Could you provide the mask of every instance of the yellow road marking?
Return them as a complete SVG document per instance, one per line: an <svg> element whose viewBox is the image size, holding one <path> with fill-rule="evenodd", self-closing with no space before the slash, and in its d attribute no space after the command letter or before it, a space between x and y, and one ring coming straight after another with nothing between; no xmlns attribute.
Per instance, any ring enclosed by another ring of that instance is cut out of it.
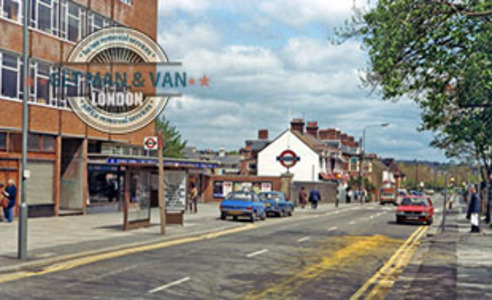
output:
<svg viewBox="0 0 492 300"><path fill-rule="evenodd" d="M5 283L25 278L39 276L48 274L72 269L81 266L96 262L115 258L138 253L150 251L173 246L199 241L209 239L214 239L226 235L256 228L256 225L247 225L241 227L224 230L192 237L184 238L147 245L105 253L87 257L84 257L61 263L50 266L40 271L35 271L31 272L27 271L22 271L1 276L0 277L0 283Z"/></svg>
<svg viewBox="0 0 492 300"><path fill-rule="evenodd" d="M321 257L320 261L310 265L294 275L280 282L274 284L265 290L259 293L247 295L245 299L282 299L289 298L289 294L300 289L310 280L314 280L327 271L342 267L362 257L368 253L373 252L385 247L389 244L400 244L404 241L389 238L385 236L376 235L369 237L352 236L348 237L339 237L337 240L345 243L348 239L349 244L333 253L327 254L325 249L321 250L324 252L316 256Z"/></svg>
<svg viewBox="0 0 492 300"><path fill-rule="evenodd" d="M369 288L372 285L377 281L376 285L370 294L376 293L381 288L380 283L382 282L377 282L382 277L387 278L394 274L399 268L394 268L395 266L394 262L399 259L400 255L410 247L417 241L418 241L423 234L427 230L423 225L418 228L412 234L405 242L393 255L384 265L381 269L376 272L361 288L350 298L352 300L359 299Z"/></svg>
<svg viewBox="0 0 492 300"><path fill-rule="evenodd" d="M420 232L413 241L406 249L399 259L395 263L394 267L382 278L378 282L367 296L366 299L384 299L389 290L394 284L403 270L403 269L410 261L413 256L417 250L417 246L421 237L427 230L426 228Z"/></svg>

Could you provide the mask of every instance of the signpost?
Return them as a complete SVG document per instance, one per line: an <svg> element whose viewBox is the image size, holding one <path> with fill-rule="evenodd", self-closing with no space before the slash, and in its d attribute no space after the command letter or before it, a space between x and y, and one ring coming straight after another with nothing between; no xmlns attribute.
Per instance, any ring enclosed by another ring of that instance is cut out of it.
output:
<svg viewBox="0 0 492 300"><path fill-rule="evenodd" d="M159 147L158 142L159 138L155 136L151 137L145 137L144 140L144 146L145 150L158 150Z"/></svg>
<svg viewBox="0 0 492 300"><path fill-rule="evenodd" d="M164 196L165 198L164 189L164 171L162 141L162 135L160 131L158 134L157 141L158 147L157 145L158 151L158 202L160 215L161 225L161 234L165 236L166 226L165 201ZM151 138L149 141L153 140Z"/></svg>
<svg viewBox="0 0 492 300"><path fill-rule="evenodd" d="M277 161L279 161L283 167L287 168L287 173L289 173L289 169L296 165L297 162L300 161L300 157L293 151L291 150L285 150L277 157Z"/></svg>

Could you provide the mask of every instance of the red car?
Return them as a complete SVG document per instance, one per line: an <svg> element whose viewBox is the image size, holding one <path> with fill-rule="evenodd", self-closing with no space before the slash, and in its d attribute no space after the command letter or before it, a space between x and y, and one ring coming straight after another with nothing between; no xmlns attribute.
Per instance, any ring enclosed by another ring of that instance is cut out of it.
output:
<svg viewBox="0 0 492 300"><path fill-rule="evenodd" d="M403 198L397 208L396 215L396 222L401 223L409 221L414 222L419 222L430 225L433 221L434 209L432 202L430 198L426 196L408 196Z"/></svg>

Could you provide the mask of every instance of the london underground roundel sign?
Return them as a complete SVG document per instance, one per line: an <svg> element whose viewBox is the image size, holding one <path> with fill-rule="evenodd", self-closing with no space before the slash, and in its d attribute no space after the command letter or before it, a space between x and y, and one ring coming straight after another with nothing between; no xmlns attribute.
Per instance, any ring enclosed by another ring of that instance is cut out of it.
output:
<svg viewBox="0 0 492 300"><path fill-rule="evenodd" d="M296 155L296 154L294 151L290 150L285 150L277 157L277 161L279 161L284 167L289 168L293 167L300 159L300 157Z"/></svg>

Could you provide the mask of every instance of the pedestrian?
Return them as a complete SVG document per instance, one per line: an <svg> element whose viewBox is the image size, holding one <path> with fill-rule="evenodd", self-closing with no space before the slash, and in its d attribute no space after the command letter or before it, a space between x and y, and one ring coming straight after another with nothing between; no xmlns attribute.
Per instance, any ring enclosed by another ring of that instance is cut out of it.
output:
<svg viewBox="0 0 492 300"><path fill-rule="evenodd" d="M480 208L480 199L478 195L474 186L472 186L469 191L470 196L470 200L467 213L467 219L469 219L471 224L471 233L476 233L480 232L479 222Z"/></svg>
<svg viewBox="0 0 492 300"><path fill-rule="evenodd" d="M318 202L321 201L321 196L319 191L315 188L314 188L310 191L309 200L311 204L312 208L313 209L317 209L318 205Z"/></svg>
<svg viewBox="0 0 492 300"><path fill-rule="evenodd" d="M347 187L346 192L346 203L350 203L352 198L353 193L350 187Z"/></svg>
<svg viewBox="0 0 492 300"><path fill-rule="evenodd" d="M302 209L304 209L307 202L307 197L308 197L304 186L302 186L298 195L298 197L299 203Z"/></svg>
<svg viewBox="0 0 492 300"><path fill-rule="evenodd" d="M190 198L190 212L197 214L198 195L198 191L194 183L191 183Z"/></svg>
<svg viewBox="0 0 492 300"><path fill-rule="evenodd" d="M15 207L16 203L17 187L16 189L15 183L12 179L8 179L8 184L4 191L2 192L2 196L8 199L8 203L7 207L3 207L5 217L7 222L11 223L13 220L13 208Z"/></svg>

